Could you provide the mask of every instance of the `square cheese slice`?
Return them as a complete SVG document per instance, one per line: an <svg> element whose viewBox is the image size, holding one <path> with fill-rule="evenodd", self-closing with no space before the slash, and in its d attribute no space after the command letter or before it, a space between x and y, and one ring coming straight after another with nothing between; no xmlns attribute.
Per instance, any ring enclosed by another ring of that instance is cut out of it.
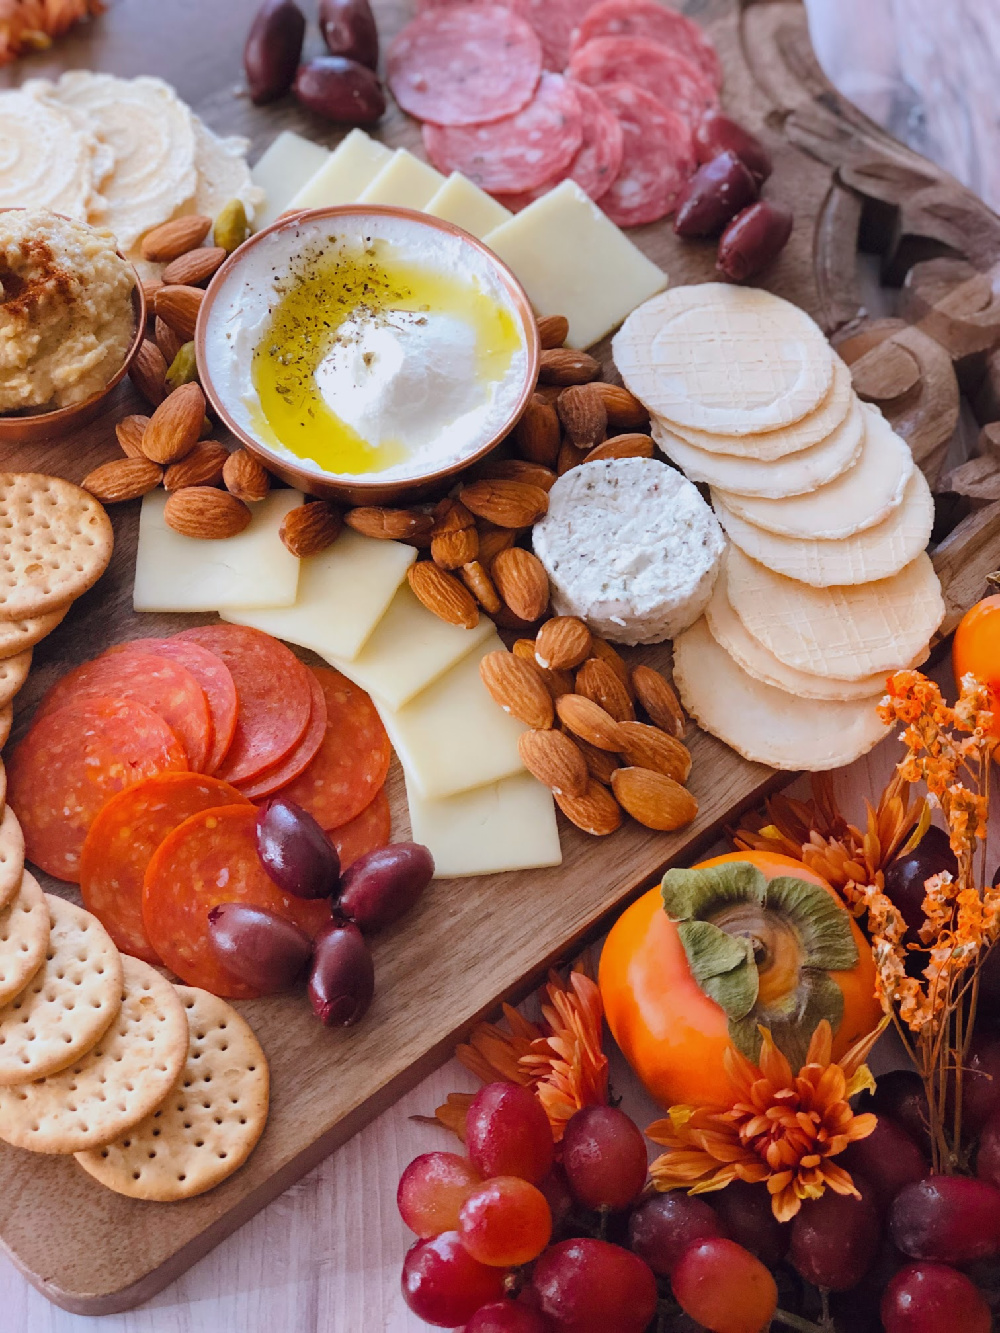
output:
<svg viewBox="0 0 1000 1333"><path fill-rule="evenodd" d="M224 540L201 540L184 536L167 527L163 515L168 493L161 490L150 492L142 500L133 597L136 612L210 612L226 607L292 606L296 599L300 561L285 549L278 532L286 512L303 503L303 494L291 489L272 490L266 499L252 506L252 522L240 535Z"/></svg>
<svg viewBox="0 0 1000 1333"><path fill-rule="evenodd" d="M422 210L446 180L443 175L405 149L399 149L358 197L358 202L393 206Z"/></svg>
<svg viewBox="0 0 1000 1333"><path fill-rule="evenodd" d="M345 528L333 546L323 552L301 561L296 602L290 607L252 610L223 609L221 618L258 629L330 659L354 660L383 616L416 556L416 549L401 543L371 539Z"/></svg>
<svg viewBox="0 0 1000 1333"><path fill-rule="evenodd" d="M320 168L298 191L287 206L292 209L330 207L353 203L394 155L392 150L382 143L373 139L360 129L354 129L345 137Z"/></svg>
<svg viewBox="0 0 1000 1333"><path fill-rule="evenodd" d="M443 798L494 782L524 771L516 743L526 727L501 709L488 693L478 672L481 657L504 646L494 632L481 645L403 707L394 711L376 697L374 702L405 773L408 787L425 799Z"/></svg>
<svg viewBox="0 0 1000 1333"><path fill-rule="evenodd" d="M587 348L617 327L636 307L667 287L667 275L640 251L575 182L568 179L485 237L486 244L515 272L539 316L564 315L569 321L569 346Z"/></svg>
<svg viewBox="0 0 1000 1333"><path fill-rule="evenodd" d="M253 183L265 191L265 200L255 219L255 229L259 230L272 222L289 207L289 202L321 168L330 156L328 149L292 131L283 131L277 137L251 170Z"/></svg>
<svg viewBox="0 0 1000 1333"><path fill-rule="evenodd" d="M413 840L428 847L435 861L435 878L459 877L561 865L562 858L554 804L551 793L528 774L520 774L470 791L440 799L424 799L407 782L407 795Z"/></svg>
<svg viewBox="0 0 1000 1333"><path fill-rule="evenodd" d="M481 239L513 217L513 213L458 172L453 172L426 205L424 211L431 215L453 223L477 238Z"/></svg>

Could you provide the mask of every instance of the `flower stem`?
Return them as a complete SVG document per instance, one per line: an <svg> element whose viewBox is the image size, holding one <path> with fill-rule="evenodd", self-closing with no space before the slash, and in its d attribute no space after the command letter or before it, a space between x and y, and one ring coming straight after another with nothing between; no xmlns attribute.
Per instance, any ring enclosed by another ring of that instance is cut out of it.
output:
<svg viewBox="0 0 1000 1333"><path fill-rule="evenodd" d="M772 1323L786 1326L804 1333L824 1333L823 1327L800 1316L777 1309L772 1318Z"/></svg>

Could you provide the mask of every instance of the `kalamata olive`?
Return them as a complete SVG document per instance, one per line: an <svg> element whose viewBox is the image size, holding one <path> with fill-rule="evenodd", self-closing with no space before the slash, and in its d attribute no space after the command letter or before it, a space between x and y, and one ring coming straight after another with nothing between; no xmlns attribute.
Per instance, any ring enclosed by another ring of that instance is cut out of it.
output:
<svg viewBox="0 0 1000 1333"><path fill-rule="evenodd" d="M717 110L710 110L703 116L694 133L694 145L697 158L700 163L705 163L723 152L732 151L744 162L760 185L772 174L773 164L769 151L757 137L738 123Z"/></svg>
<svg viewBox="0 0 1000 1333"><path fill-rule="evenodd" d="M333 922L319 933L314 942L313 960L308 989L311 1005L318 1018L327 1026L351 1026L360 1020L370 1006L374 993L374 966L372 956L358 928L352 923Z"/></svg>
<svg viewBox="0 0 1000 1333"><path fill-rule="evenodd" d="M262 104L279 98L291 88L300 61L306 25L305 16L294 0L264 0L251 25L244 50L244 67L251 98L255 104Z"/></svg>
<svg viewBox="0 0 1000 1333"><path fill-rule="evenodd" d="M308 935L287 919L267 909L231 902L218 905L209 912L209 945L216 958L233 977L265 995L290 988L304 973L312 952L312 943Z"/></svg>
<svg viewBox="0 0 1000 1333"><path fill-rule="evenodd" d="M734 152L726 151L702 165L686 184L678 198L673 227L676 234L685 237L699 237L719 234L733 217L757 198L758 190L757 183L748 168Z"/></svg>
<svg viewBox="0 0 1000 1333"><path fill-rule="evenodd" d="M412 843L398 843L376 849L357 859L343 874L337 908L341 914L354 922L362 931L370 933L382 929L398 919L412 908L434 876L434 860L426 847Z"/></svg>
<svg viewBox="0 0 1000 1333"><path fill-rule="evenodd" d="M742 211L728 224L719 242L717 269L725 277L738 283L754 276L775 259L787 243L793 227L792 211L783 205L766 200L760 200Z"/></svg>
<svg viewBox="0 0 1000 1333"><path fill-rule="evenodd" d="M293 802L279 797L260 809L257 819L257 847L261 862L267 874L283 891L302 898L315 899L332 896L338 891L340 880L340 861L336 849L312 815Z"/></svg>
<svg viewBox="0 0 1000 1333"><path fill-rule="evenodd" d="M358 126L375 124L385 112L386 102L382 86L374 72L357 61L333 55L317 58L299 67L294 84L295 95L302 104L317 114L338 122Z"/></svg>
<svg viewBox="0 0 1000 1333"><path fill-rule="evenodd" d="M379 37L376 21L368 0L320 0L318 11L319 24L325 43L331 54L353 60L372 69L377 70L379 55Z"/></svg>

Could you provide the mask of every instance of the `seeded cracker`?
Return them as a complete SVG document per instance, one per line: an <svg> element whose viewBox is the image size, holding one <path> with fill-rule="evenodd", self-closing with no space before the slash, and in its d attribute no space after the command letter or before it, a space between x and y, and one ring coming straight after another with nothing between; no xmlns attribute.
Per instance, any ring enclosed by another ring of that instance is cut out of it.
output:
<svg viewBox="0 0 1000 1333"><path fill-rule="evenodd" d="M12 809L8 806L4 810L3 817L0 821L0 908L6 907L19 891L24 865L25 847L23 834L18 821Z"/></svg>
<svg viewBox="0 0 1000 1333"><path fill-rule="evenodd" d="M26 872L21 876L18 891L0 912L0 1004L6 1005L22 992L45 961L50 935L50 920L48 907L41 889L32 875Z"/></svg>

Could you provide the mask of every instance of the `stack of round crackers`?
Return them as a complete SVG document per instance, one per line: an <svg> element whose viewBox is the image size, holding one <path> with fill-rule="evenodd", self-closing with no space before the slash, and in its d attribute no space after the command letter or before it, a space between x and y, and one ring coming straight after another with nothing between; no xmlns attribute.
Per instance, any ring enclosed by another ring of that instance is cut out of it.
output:
<svg viewBox="0 0 1000 1333"><path fill-rule="evenodd" d="M945 612L938 581L926 552L935 512L930 490L905 443L875 409L856 398L849 371L807 313L768 292L717 283L670 290L635 311L615 339L614 356L626 384L650 409L657 445L690 479L710 486L712 504L731 544L704 618L675 640L675 679L686 707L699 723L744 756L779 768L820 770L840 766L867 752L885 733L874 709L890 672L922 661Z"/></svg>

